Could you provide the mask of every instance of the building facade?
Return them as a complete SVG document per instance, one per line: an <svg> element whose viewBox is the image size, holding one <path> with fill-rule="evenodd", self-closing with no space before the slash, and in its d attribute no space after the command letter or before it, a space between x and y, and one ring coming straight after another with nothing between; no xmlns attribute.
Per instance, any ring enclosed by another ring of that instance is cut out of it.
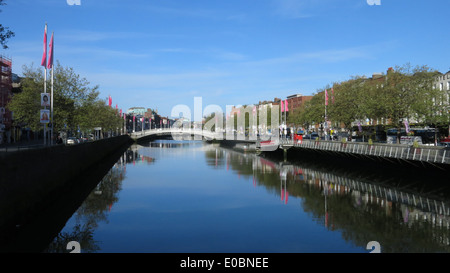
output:
<svg viewBox="0 0 450 273"><path fill-rule="evenodd" d="M301 94L295 94L287 97L289 112L292 112L301 107L308 101L312 99L313 96L304 96Z"/></svg>
<svg viewBox="0 0 450 273"><path fill-rule="evenodd" d="M6 109L8 103L12 96L12 60L0 55L0 144L6 142L10 142L11 135L12 117L12 113Z"/></svg>
<svg viewBox="0 0 450 273"><path fill-rule="evenodd" d="M439 75L435 82L435 88L437 88L442 91L447 91L447 93L450 92L450 71L447 72L447 73Z"/></svg>

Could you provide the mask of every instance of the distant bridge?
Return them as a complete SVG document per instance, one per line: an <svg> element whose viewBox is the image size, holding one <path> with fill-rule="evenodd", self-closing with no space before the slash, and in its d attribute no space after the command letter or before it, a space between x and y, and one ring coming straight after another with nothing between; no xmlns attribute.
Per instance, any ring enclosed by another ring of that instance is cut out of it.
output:
<svg viewBox="0 0 450 273"><path fill-rule="evenodd" d="M197 136L200 140L204 137L208 138L213 139L217 136L216 135L215 133L202 130L187 129L179 128L166 128L162 129L152 129L135 132L131 133L130 136L133 140L138 140L150 137L167 136L176 136L174 137L180 136L178 137L187 136Z"/></svg>
<svg viewBox="0 0 450 273"><path fill-rule="evenodd" d="M228 140L240 142L245 142L256 143L256 140L250 140L243 137L231 136L225 134L225 132L218 132L220 133L199 129L173 128L165 128L163 129L155 129L147 130L136 132L131 133L130 136L134 141L163 137L171 136L174 140L185 140L189 139L200 140Z"/></svg>

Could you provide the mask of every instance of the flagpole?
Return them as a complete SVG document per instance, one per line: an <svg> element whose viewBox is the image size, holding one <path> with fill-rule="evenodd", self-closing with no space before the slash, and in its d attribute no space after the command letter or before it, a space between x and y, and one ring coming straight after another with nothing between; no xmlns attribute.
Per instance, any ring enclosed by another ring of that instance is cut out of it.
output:
<svg viewBox="0 0 450 273"><path fill-rule="evenodd" d="M51 121L50 138L50 144L53 145L54 122L53 109L53 96L54 76L54 67L53 63L54 55L54 32L52 32L51 41L51 45L49 54L48 63L47 68L51 68L51 111L50 115L51 117L50 121ZM48 67L49 66L50 64L50 67Z"/></svg>
<svg viewBox="0 0 450 273"><path fill-rule="evenodd" d="M46 93L46 89L47 73L47 69L45 65L44 70L44 93ZM44 123L44 146L46 145L47 129L47 125L48 124ZM44 109L47 109L47 106L44 106Z"/></svg>
<svg viewBox="0 0 450 273"><path fill-rule="evenodd" d="M53 136L54 130L53 132L54 125L53 108L53 84L54 76L53 78L54 72L53 74L54 70L53 66L52 64L51 73L51 120L51 131L50 142L52 146L53 144ZM53 51L53 48L52 49Z"/></svg>
<svg viewBox="0 0 450 273"><path fill-rule="evenodd" d="M325 92L325 114L324 131L324 139L327 140L326 130L327 128L327 112L328 98L328 94L326 89Z"/></svg>
<svg viewBox="0 0 450 273"><path fill-rule="evenodd" d="M44 93L46 93L46 89L47 73L47 22L45 25L44 38L43 53L43 57L41 62L41 66L44 66ZM46 123L44 123L44 147L46 144L46 134L47 128ZM44 109L46 109L46 106L44 106Z"/></svg>

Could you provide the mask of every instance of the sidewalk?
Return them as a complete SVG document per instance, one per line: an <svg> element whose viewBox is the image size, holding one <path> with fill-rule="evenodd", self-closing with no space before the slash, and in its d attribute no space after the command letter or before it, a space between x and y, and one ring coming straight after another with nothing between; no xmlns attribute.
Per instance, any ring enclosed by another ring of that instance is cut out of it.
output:
<svg viewBox="0 0 450 273"><path fill-rule="evenodd" d="M42 139L38 139L36 140L24 141L20 141L13 143L4 143L0 144L0 152L4 152L15 151L23 149L28 149L35 148L44 147L44 140ZM49 144L46 145L49 146Z"/></svg>

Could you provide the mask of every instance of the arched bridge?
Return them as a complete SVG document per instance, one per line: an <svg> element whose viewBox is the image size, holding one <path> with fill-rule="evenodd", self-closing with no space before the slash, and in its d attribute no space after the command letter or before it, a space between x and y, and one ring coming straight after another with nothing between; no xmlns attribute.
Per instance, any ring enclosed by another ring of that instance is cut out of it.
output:
<svg viewBox="0 0 450 273"><path fill-rule="evenodd" d="M172 137L173 139L180 140L194 139L195 140L202 140L225 139L223 133L217 133L199 129L172 128L166 128L162 129L152 129L136 132L130 134L131 138L136 141L155 138Z"/></svg>

